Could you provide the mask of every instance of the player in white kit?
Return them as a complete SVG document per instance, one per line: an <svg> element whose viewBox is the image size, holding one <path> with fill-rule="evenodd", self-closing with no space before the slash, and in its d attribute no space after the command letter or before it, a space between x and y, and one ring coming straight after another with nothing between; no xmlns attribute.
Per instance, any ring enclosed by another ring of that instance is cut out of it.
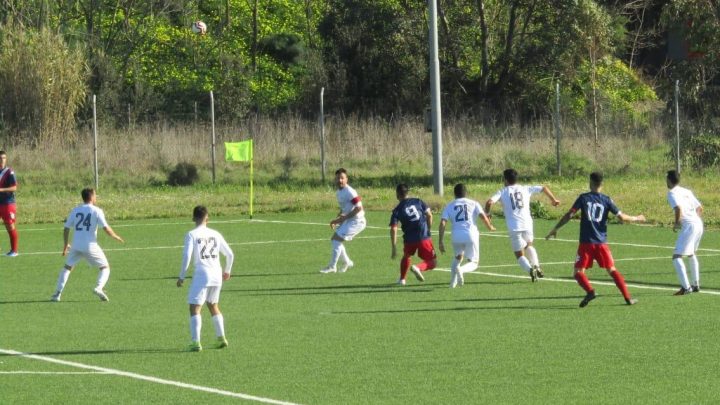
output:
<svg viewBox="0 0 720 405"><path fill-rule="evenodd" d="M704 228L701 216L703 212L703 207L691 190L680 186L680 174L675 170L667 171L666 183L669 190L667 197L669 205L674 211L674 222L673 231L680 229L673 254L672 260L681 285L678 291L673 295L683 295L700 291L700 283L699 264L696 254L703 234ZM687 257L690 265L690 281L688 277L683 257Z"/></svg>
<svg viewBox="0 0 720 405"><path fill-rule="evenodd" d="M366 228L366 223L363 206L359 195L348 183L347 171L343 168L339 168L335 173L335 184L338 189L336 193L337 199L340 209L339 215L330 222L331 228L335 230L331 240L331 256L328 266L319 271L322 273L334 273L338 271L337 264L341 258L343 263L339 270L339 272L345 272L354 265L353 261L349 258L344 245L344 241L349 241Z"/></svg>
<svg viewBox="0 0 720 405"><path fill-rule="evenodd" d="M211 314L219 349L229 346L225 336L223 316L218 305L223 281L227 281L230 277L234 258L234 254L221 234L215 230L208 228L208 209L203 206L196 206L193 211L193 217L196 227L186 234L183 251L183 256L180 273L177 282L177 287L182 287L191 259L194 265L194 272L188 295L188 299L190 314L190 323L191 343L189 347L190 351L201 351L200 335L202 326L201 311L202 306L205 302ZM225 257L225 266L223 271L220 260L220 253Z"/></svg>
<svg viewBox="0 0 720 405"><path fill-rule="evenodd" d="M93 188L82 189L81 195L84 203L75 207L67 217L64 227L64 244L62 255L67 257L66 262L58 277L55 293L51 296L51 301L60 301L61 296L73 268L81 259L85 259L90 265L99 268L99 272L96 286L93 291L102 301L110 301L104 289L109 278L110 270L107 258L97 242L97 227L101 227L109 236L118 241L124 242L122 238L115 233L106 221L103 210L96 206L96 194ZM71 229L74 231L72 245L68 243Z"/></svg>
<svg viewBox="0 0 720 405"><path fill-rule="evenodd" d="M480 203L474 200L466 198L467 192L465 185L461 183L455 185L454 190L455 199L447 205L443 211L439 227L439 248L441 253L445 253L444 238L445 229L449 221L452 225L451 233L454 256L451 266L451 278L450 287L454 288L458 285L464 285L464 273L471 272L478 268L479 260L479 231L477 227L477 219L481 218L486 227L493 232L495 229L484 212ZM468 261L464 264L460 265L464 257Z"/></svg>
<svg viewBox="0 0 720 405"><path fill-rule="evenodd" d="M510 241L514 253L521 268L529 274L533 283L538 278L544 277L536 250L533 245L534 239L533 219L530 210L530 203L531 195L542 192L550 199L553 206L557 206L561 203L545 185L527 186L517 184L518 174L514 169L506 169L503 173L505 187L494 194L485 204L485 211L489 216L492 205L500 201L502 204Z"/></svg>

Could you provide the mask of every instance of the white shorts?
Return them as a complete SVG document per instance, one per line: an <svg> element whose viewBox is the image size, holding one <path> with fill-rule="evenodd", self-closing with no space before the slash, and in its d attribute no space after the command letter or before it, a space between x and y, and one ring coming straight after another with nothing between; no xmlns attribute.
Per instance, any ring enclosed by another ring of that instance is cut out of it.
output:
<svg viewBox="0 0 720 405"><path fill-rule="evenodd" d="M84 259L92 266L99 268L109 267L108 261L103 251L98 245L94 244L89 246L88 251L83 251L75 250L71 248L66 259L66 266L73 267L82 259Z"/></svg>
<svg viewBox="0 0 720 405"><path fill-rule="evenodd" d="M452 243L454 251L454 255L457 256L461 254L469 261L474 262L479 262L479 237L474 236L467 239L452 240L454 241Z"/></svg>
<svg viewBox="0 0 720 405"><path fill-rule="evenodd" d="M341 238L345 241L350 241L355 236L361 232L366 228L366 220L363 218L360 219L354 218L345 221L338 227L335 229L335 233Z"/></svg>
<svg viewBox="0 0 720 405"><path fill-rule="evenodd" d="M684 256L694 255L698 249L703 233L704 228L702 222L694 222L692 223L684 223L678 235L675 247L674 254Z"/></svg>
<svg viewBox="0 0 720 405"><path fill-rule="evenodd" d="M529 243L532 243L534 239L534 235L532 230L528 230L524 231L509 231L509 237L513 251L514 252L522 251L527 247Z"/></svg>
<svg viewBox="0 0 720 405"><path fill-rule="evenodd" d="M195 284L191 284L188 295L188 304L197 305L202 305L206 303L215 304L219 302L220 293L222 286L196 286Z"/></svg>

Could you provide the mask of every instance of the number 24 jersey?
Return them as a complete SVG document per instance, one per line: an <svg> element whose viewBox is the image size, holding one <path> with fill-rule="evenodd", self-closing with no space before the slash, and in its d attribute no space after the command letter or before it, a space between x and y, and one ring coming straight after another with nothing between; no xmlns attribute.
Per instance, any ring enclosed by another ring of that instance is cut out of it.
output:
<svg viewBox="0 0 720 405"><path fill-rule="evenodd" d="M73 250L87 252L91 244L97 244L97 227L104 228L108 226L103 210L92 204L82 204L77 206L71 211L66 220L64 227L73 230L73 238L71 246Z"/></svg>

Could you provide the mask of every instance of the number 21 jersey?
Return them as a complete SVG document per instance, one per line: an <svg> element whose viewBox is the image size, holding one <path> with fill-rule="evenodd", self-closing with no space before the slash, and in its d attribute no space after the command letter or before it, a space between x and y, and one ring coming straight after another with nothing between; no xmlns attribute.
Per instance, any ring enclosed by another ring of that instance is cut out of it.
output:
<svg viewBox="0 0 720 405"><path fill-rule="evenodd" d="M452 222L452 240L455 242L463 242L476 239L479 235L479 231L477 227L477 218L484 213L480 203L474 200L466 198L459 198L449 203L445 208L442 215L442 219Z"/></svg>
<svg viewBox="0 0 720 405"><path fill-rule="evenodd" d="M91 244L97 244L97 229L99 225L102 229L108 226L103 210L92 204L83 204L74 208L70 213L66 221L64 226L74 232L71 246L73 250L87 252Z"/></svg>
<svg viewBox="0 0 720 405"><path fill-rule="evenodd" d="M622 213L609 196L601 193L589 192L580 195L573 205L572 212L581 211L580 235L579 242L598 244L606 243L607 239L607 223L608 215L611 211L616 216Z"/></svg>

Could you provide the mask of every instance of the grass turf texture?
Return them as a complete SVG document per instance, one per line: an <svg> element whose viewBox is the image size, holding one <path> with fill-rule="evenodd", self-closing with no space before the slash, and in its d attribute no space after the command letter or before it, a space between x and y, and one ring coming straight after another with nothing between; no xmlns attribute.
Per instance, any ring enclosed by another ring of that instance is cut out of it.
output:
<svg viewBox="0 0 720 405"><path fill-rule="evenodd" d="M409 273L407 286L397 288L398 260L389 260L387 212L368 212L370 227L346 247L356 266L344 274L319 274L329 258L329 221L335 212L256 216L256 221L211 217L211 226L221 231L237 253L233 277L223 288L221 302L230 348L213 350L214 334L208 310L203 309L203 353L188 353L187 287L175 288L184 233L193 226L186 218L114 222L113 227L128 242L121 246L103 235L101 241L112 267L106 304L91 293L98 273L83 263L73 272L60 303L48 302L64 259L59 255L62 225L27 225L21 229L21 257L0 259L0 348L252 395L299 403L572 403L598 401L605 403L713 402L720 387L713 355L720 347L716 337L720 294L720 280L717 231L706 231L700 254L703 293L679 297L671 296L678 283L669 257L676 236L667 228L611 224L609 234L616 265L630 284L653 288L629 288L639 305L627 307L620 294L604 271L596 268L589 272L599 296L586 309L577 308L584 293L570 277L577 244L577 221L560 230L560 241L540 240L555 222L535 221L536 245L547 278L533 285L514 260L501 218L494 219L499 231L481 235L481 268L467 276L464 288L448 289L450 254L439 256L439 269L426 274L426 283L419 283ZM0 391L4 403L159 403L238 402L235 398L108 374L8 374L20 371L78 373L87 370L0 353Z"/></svg>

